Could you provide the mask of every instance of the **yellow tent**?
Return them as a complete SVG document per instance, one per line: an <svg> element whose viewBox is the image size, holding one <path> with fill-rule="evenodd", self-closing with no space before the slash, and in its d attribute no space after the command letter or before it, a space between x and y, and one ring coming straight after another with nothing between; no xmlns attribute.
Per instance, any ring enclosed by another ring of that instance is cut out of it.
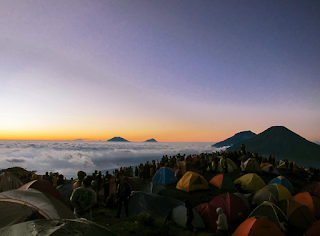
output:
<svg viewBox="0 0 320 236"><path fill-rule="evenodd" d="M176 186L177 189L187 192L198 190L207 189L209 189L209 186L207 182L204 178L204 177L197 173L190 171L189 171L185 173L179 181Z"/></svg>
<svg viewBox="0 0 320 236"><path fill-rule="evenodd" d="M228 171L229 173L235 171L233 170L237 170L237 166L236 165L231 159L227 158L226 161L227 159ZM212 170L215 170L216 166L215 168L215 163L213 162L212 161L211 166ZM218 163L217 171L220 172L220 160Z"/></svg>
<svg viewBox="0 0 320 236"><path fill-rule="evenodd" d="M242 176L234 181L234 185L239 184L243 190L250 192L255 192L262 188L266 186L266 185L262 178L257 175L258 174L253 173L249 173Z"/></svg>

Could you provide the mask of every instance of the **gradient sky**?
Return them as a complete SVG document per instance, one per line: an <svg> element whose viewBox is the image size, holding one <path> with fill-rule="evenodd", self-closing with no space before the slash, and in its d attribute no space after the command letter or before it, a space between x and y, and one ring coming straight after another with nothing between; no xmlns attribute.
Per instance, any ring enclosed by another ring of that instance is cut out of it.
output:
<svg viewBox="0 0 320 236"><path fill-rule="evenodd" d="M258 134L273 125L282 125L311 141L320 141L320 1L226 1L122 0L118 1L98 0L90 1L80 0L24 1L0 0L0 139L107 140L115 136L120 136L131 141L142 141L153 138L159 141L192 141L215 142L223 140L241 131L249 130Z"/></svg>

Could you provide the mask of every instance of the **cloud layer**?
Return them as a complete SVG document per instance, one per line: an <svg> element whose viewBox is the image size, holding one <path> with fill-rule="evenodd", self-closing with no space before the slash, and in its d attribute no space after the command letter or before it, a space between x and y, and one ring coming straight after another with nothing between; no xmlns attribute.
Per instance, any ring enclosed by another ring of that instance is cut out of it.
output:
<svg viewBox="0 0 320 236"><path fill-rule="evenodd" d="M68 178L76 176L77 171L83 170L90 174L95 170L99 170L103 171L110 170L121 167L133 166L153 160L160 159L164 155L175 155L178 153L189 155L190 154L198 154L202 152L209 152L216 151L211 145L211 143L152 143L136 142L124 143L102 142L95 142L41 141L0 141L0 168L3 169L16 166L22 167L28 170L36 170L38 174L45 174L46 171L51 172L59 172Z"/></svg>

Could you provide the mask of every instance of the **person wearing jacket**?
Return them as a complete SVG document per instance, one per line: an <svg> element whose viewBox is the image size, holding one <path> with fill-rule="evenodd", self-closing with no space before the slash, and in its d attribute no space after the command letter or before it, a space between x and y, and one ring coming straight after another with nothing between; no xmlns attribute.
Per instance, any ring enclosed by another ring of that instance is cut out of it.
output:
<svg viewBox="0 0 320 236"><path fill-rule="evenodd" d="M217 230L224 236L228 236L229 232L228 231L228 224L226 216L223 212L223 210L221 208L217 208L216 211L218 215L218 218L216 222L217 226Z"/></svg>

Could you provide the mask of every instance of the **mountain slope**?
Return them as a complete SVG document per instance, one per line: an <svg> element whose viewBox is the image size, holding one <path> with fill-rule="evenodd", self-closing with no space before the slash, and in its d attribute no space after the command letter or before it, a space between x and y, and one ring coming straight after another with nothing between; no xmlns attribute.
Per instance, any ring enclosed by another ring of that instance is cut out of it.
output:
<svg viewBox="0 0 320 236"><path fill-rule="evenodd" d="M218 148L227 146L231 146L235 144L256 136L256 134L250 131L244 131L237 133L233 136L223 141L217 143L213 145L212 146L212 147L216 147Z"/></svg>
<svg viewBox="0 0 320 236"><path fill-rule="evenodd" d="M256 136L250 139L246 140L242 142L246 146L246 150L251 152L258 153L264 156L274 155L278 159L287 159L296 161L299 165L306 166L314 165L316 163L317 167L320 163L320 145L311 142L302 137L283 126L273 126L264 131ZM242 143L238 143L227 149L229 151L239 151Z"/></svg>

